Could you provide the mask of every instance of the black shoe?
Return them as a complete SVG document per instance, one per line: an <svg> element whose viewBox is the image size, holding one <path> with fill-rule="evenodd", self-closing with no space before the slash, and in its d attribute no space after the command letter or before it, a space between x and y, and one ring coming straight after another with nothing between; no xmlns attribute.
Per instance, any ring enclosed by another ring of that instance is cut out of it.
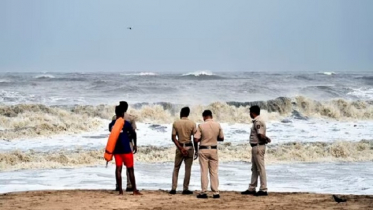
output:
<svg viewBox="0 0 373 210"><path fill-rule="evenodd" d="M216 194L214 195L213 196L214 199L219 199L220 197L220 195L218 194Z"/></svg>
<svg viewBox="0 0 373 210"><path fill-rule="evenodd" d="M171 190L169 193L169 194L174 195L176 194L176 190Z"/></svg>
<svg viewBox="0 0 373 210"><path fill-rule="evenodd" d="M196 196L198 197L196 198L201 199L207 199L208 198L207 194L200 194Z"/></svg>
<svg viewBox="0 0 373 210"><path fill-rule="evenodd" d="M193 194L193 192L189 190L185 190L181 193L184 195L189 195Z"/></svg>
<svg viewBox="0 0 373 210"><path fill-rule="evenodd" d="M133 190L133 188L126 188L126 192L132 192Z"/></svg>
<svg viewBox="0 0 373 210"><path fill-rule="evenodd" d="M257 196L268 196L268 193L263 191L259 191L254 195Z"/></svg>
<svg viewBox="0 0 373 210"><path fill-rule="evenodd" d="M243 195L255 195L256 193L255 189L254 191L247 190L243 192L240 193Z"/></svg>

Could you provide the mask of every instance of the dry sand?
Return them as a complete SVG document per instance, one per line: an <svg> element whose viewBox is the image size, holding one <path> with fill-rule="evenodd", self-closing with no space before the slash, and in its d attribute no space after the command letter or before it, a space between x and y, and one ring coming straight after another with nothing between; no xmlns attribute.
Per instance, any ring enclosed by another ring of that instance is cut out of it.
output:
<svg viewBox="0 0 373 210"><path fill-rule="evenodd" d="M212 198L201 200L196 198L195 195L170 195L164 191L142 191L143 196L135 196L128 194L120 196L116 193L112 191L96 190L73 190L69 191L40 191L16 193L0 194L0 210L28 209L49 210L58 210L81 209L92 210L96 209L115 210L137 209L152 210L175 209L179 210L194 209L242 209L259 210L282 209L286 210L315 209L329 210L350 209L359 209L366 210L373 209L373 196L361 196L353 195L341 196L347 199L347 202L338 204L333 199L331 195L321 194L297 193L272 193L267 197L242 196L237 192L221 192L221 199L212 199Z"/></svg>

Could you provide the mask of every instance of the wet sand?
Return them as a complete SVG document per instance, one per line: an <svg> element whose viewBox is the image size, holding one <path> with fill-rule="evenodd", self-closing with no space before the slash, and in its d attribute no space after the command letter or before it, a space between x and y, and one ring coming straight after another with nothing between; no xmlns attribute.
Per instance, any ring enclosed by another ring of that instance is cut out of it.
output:
<svg viewBox="0 0 373 210"><path fill-rule="evenodd" d="M65 190L63 191L40 191L0 194L0 209L5 210L23 209L54 210L86 209L89 210L99 209L122 210L132 209L155 210L171 209L184 210L197 209L201 210L206 209L246 209L255 210L264 209L268 210L275 209L293 210L314 209L332 210L337 209L373 209L373 196L359 195L342 195L348 202L338 204L333 200L332 195L324 194L294 193L272 193L267 197L244 196L237 192L221 192L221 199L215 199L211 198L202 200L196 198L195 195L170 195L164 191L142 191L143 196L134 196L129 193L121 196L112 191L98 190Z"/></svg>

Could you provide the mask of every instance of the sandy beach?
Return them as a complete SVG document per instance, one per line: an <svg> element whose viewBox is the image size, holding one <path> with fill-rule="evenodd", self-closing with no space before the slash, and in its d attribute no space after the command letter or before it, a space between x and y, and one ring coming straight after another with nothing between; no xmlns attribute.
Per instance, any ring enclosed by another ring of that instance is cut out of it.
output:
<svg viewBox="0 0 373 210"><path fill-rule="evenodd" d="M294 210L301 209L321 209L325 210L338 209L373 209L373 196L343 195L342 197L347 199L347 203L337 203L333 200L332 195L326 194L290 193L272 193L267 197L242 196L237 192L221 192L221 199L213 199L211 198L202 200L196 199L195 195L188 196L179 194L175 195L170 195L164 191L142 191L143 196L134 196L128 193L121 196L112 191L98 190L75 190L69 191L40 191L0 194L0 209L4 210L13 209L36 209L40 210L47 209L61 210L78 209L106 209L115 210L138 209L152 209L156 210L167 209L176 209L181 210L186 209L249 209L253 210L260 209L290 209Z"/></svg>

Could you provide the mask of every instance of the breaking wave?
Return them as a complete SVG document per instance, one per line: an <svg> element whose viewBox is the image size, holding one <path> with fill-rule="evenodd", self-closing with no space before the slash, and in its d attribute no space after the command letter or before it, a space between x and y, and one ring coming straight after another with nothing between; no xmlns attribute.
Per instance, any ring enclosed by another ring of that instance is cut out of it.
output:
<svg viewBox="0 0 373 210"><path fill-rule="evenodd" d="M351 91L352 92L347 93L347 95L351 95L361 98L365 98L371 100L373 100L373 88L358 88Z"/></svg>
<svg viewBox="0 0 373 210"><path fill-rule="evenodd" d="M124 75L123 73L119 75L123 76L157 76L158 74L151 72L141 72L139 73L125 74Z"/></svg>
<svg viewBox="0 0 373 210"><path fill-rule="evenodd" d="M5 79L0 79L0 84L5 83L10 83L12 81Z"/></svg>
<svg viewBox="0 0 373 210"><path fill-rule="evenodd" d="M346 162L369 161L373 161L373 140L363 140L359 142L340 141L332 143L323 143L319 142L313 143L303 143L297 142L281 144L268 145L266 153L266 162L271 164L295 162ZM74 151L70 151L36 152L31 150L25 152L15 151L0 153L0 170L38 169L43 168L57 168L76 167L101 165L105 164L103 157L103 150L84 151L79 149ZM136 161L143 162L172 162L174 157L175 147L161 147L147 146L145 147L139 147L139 151L135 156ZM230 143L224 143L219 146L219 161L226 162L242 161L247 162L251 162L251 148L249 144L244 144L234 145Z"/></svg>
<svg viewBox="0 0 373 210"><path fill-rule="evenodd" d="M373 81L373 76L358 76L360 77L356 77L356 79L360 79L369 81Z"/></svg>
<svg viewBox="0 0 373 210"><path fill-rule="evenodd" d="M342 99L322 102L302 97L290 98L281 97L273 100L250 102L217 102L207 105L197 105L191 106L191 110L190 119L201 123L201 113L206 109L212 110L215 119L221 122L228 123L251 123L251 119L249 113L249 107L253 105L259 105L263 110L261 114L266 120L271 121L275 120L279 121L290 117L298 119L319 118L328 118L336 120L366 120L373 119L373 101L347 101ZM24 137L30 137L50 135L64 133L76 133L93 130L102 124L103 120L111 119L114 112L114 106L106 105L101 105L51 106L27 104L11 105L0 105L0 139L12 139ZM171 123L179 117L179 109L184 106L165 102L155 104L141 103L132 105L129 113L133 115L138 122L162 124Z"/></svg>
<svg viewBox="0 0 373 210"><path fill-rule="evenodd" d="M0 106L0 139L8 140L25 137L49 136L53 135L67 133L65 134L79 133L97 128L102 124L102 119L97 118L82 114L77 114L73 112L58 108L41 105L30 105L22 104L24 105L6 106Z"/></svg>
<svg viewBox="0 0 373 210"><path fill-rule="evenodd" d="M55 78L55 76L47 74L42 74L44 75L38 75L33 78L37 79L51 79Z"/></svg>
<svg viewBox="0 0 373 210"><path fill-rule="evenodd" d="M44 81L50 81L73 82L79 82L86 81L88 80L86 76L84 75L75 74L71 75L64 75L63 77L46 74L42 75L38 75L34 77L34 79Z"/></svg>
<svg viewBox="0 0 373 210"><path fill-rule="evenodd" d="M318 74L328 75L329 76L336 75L336 73L334 72L321 72Z"/></svg>
<svg viewBox="0 0 373 210"><path fill-rule="evenodd" d="M184 76L197 76L195 77L202 76L214 76L214 74L212 72L208 71L195 71L197 72L192 72L181 75Z"/></svg>
<svg viewBox="0 0 373 210"><path fill-rule="evenodd" d="M194 80L210 80L223 79L224 77L217 75L216 75L209 71L196 71L198 72L193 72L187 73L182 75L183 78L186 78Z"/></svg>

